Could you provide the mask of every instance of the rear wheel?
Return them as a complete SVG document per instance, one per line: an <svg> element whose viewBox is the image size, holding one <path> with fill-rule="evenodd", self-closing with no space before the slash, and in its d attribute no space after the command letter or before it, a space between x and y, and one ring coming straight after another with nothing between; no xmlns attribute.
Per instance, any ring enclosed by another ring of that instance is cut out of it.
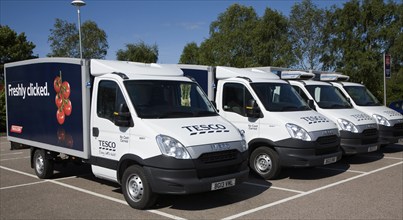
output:
<svg viewBox="0 0 403 220"><path fill-rule="evenodd" d="M37 149L34 153L33 164L34 162L34 169L37 176L41 179L45 179L50 178L53 174L53 169L54 165L53 161L46 158L46 154L44 150L40 149Z"/></svg>
<svg viewBox="0 0 403 220"><path fill-rule="evenodd" d="M258 148L253 151L250 157L250 165L251 169L255 171L258 175L262 176L265 179L273 179L277 177L281 170L281 168L279 162L279 157L277 153L272 149L268 147L263 146Z"/></svg>
<svg viewBox="0 0 403 220"><path fill-rule="evenodd" d="M144 173L143 169L140 166L134 165L126 169L123 175L122 180L122 189L124 197L127 202L132 208L139 209L145 209L150 207L155 204L157 198L156 194L152 192L150 185Z"/></svg>

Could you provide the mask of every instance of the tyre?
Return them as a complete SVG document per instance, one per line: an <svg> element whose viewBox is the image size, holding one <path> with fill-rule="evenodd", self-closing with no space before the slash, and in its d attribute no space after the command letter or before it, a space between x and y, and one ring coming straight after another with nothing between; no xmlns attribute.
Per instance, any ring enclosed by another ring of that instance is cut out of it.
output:
<svg viewBox="0 0 403 220"><path fill-rule="evenodd" d="M36 149L34 153L33 164L34 162L34 169L37 176L41 179L46 179L50 178L53 174L53 169L54 165L53 161L46 158L45 151L40 149Z"/></svg>
<svg viewBox="0 0 403 220"><path fill-rule="evenodd" d="M268 147L262 147L256 148L251 154L249 163L252 170L265 179L273 179L277 177L280 172L281 168L279 162L279 157L277 153L272 149Z"/></svg>
<svg viewBox="0 0 403 220"><path fill-rule="evenodd" d="M127 168L124 173L122 179L122 191L126 201L132 208L139 209L145 209L150 207L155 204L157 199L157 195L152 192L150 185L141 166L134 165Z"/></svg>

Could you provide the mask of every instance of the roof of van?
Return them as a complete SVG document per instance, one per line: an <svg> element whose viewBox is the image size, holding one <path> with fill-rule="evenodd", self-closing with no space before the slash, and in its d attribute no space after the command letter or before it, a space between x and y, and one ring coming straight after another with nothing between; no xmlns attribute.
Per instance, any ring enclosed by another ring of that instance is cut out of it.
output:
<svg viewBox="0 0 403 220"><path fill-rule="evenodd" d="M254 81L256 81L252 79L280 79L277 75L260 70L252 68L250 69L244 69L232 67L221 66L217 66L216 69L216 77L217 79L221 79L239 77L245 77L249 78Z"/></svg>
<svg viewBox="0 0 403 220"><path fill-rule="evenodd" d="M91 59L90 63L91 71L91 75L98 76L110 73L114 73L133 74L140 75L161 76L183 76L183 71L179 68L174 65L162 65L154 63L144 63L124 61L101 60L99 59Z"/></svg>

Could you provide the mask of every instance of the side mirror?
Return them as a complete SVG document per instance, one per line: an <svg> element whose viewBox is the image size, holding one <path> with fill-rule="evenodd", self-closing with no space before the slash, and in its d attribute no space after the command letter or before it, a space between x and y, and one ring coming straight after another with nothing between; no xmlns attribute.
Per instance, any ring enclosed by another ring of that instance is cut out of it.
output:
<svg viewBox="0 0 403 220"><path fill-rule="evenodd" d="M133 125L132 118L130 112L126 103L122 103L119 107L119 111L118 112L114 112L114 123L116 126L123 127L132 127Z"/></svg>
<svg viewBox="0 0 403 220"><path fill-rule="evenodd" d="M307 102L308 105L311 109L316 110L316 108L313 100L312 99L308 99Z"/></svg>
<svg viewBox="0 0 403 220"><path fill-rule="evenodd" d="M251 100L248 100L247 104L245 108L246 108L246 113L247 117L259 118L260 116L261 111L256 102L257 101L253 99L249 99Z"/></svg>

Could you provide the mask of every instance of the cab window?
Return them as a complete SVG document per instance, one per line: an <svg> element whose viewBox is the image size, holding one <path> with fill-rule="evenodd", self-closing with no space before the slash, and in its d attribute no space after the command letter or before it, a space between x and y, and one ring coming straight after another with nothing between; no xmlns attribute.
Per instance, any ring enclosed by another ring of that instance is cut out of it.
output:
<svg viewBox="0 0 403 220"><path fill-rule="evenodd" d="M99 83L99 87L97 101L97 113L98 117L107 119L113 122L114 122L114 112L118 112L119 111L119 107L120 105L125 103L125 101L121 91L119 87L116 82L103 80Z"/></svg>

